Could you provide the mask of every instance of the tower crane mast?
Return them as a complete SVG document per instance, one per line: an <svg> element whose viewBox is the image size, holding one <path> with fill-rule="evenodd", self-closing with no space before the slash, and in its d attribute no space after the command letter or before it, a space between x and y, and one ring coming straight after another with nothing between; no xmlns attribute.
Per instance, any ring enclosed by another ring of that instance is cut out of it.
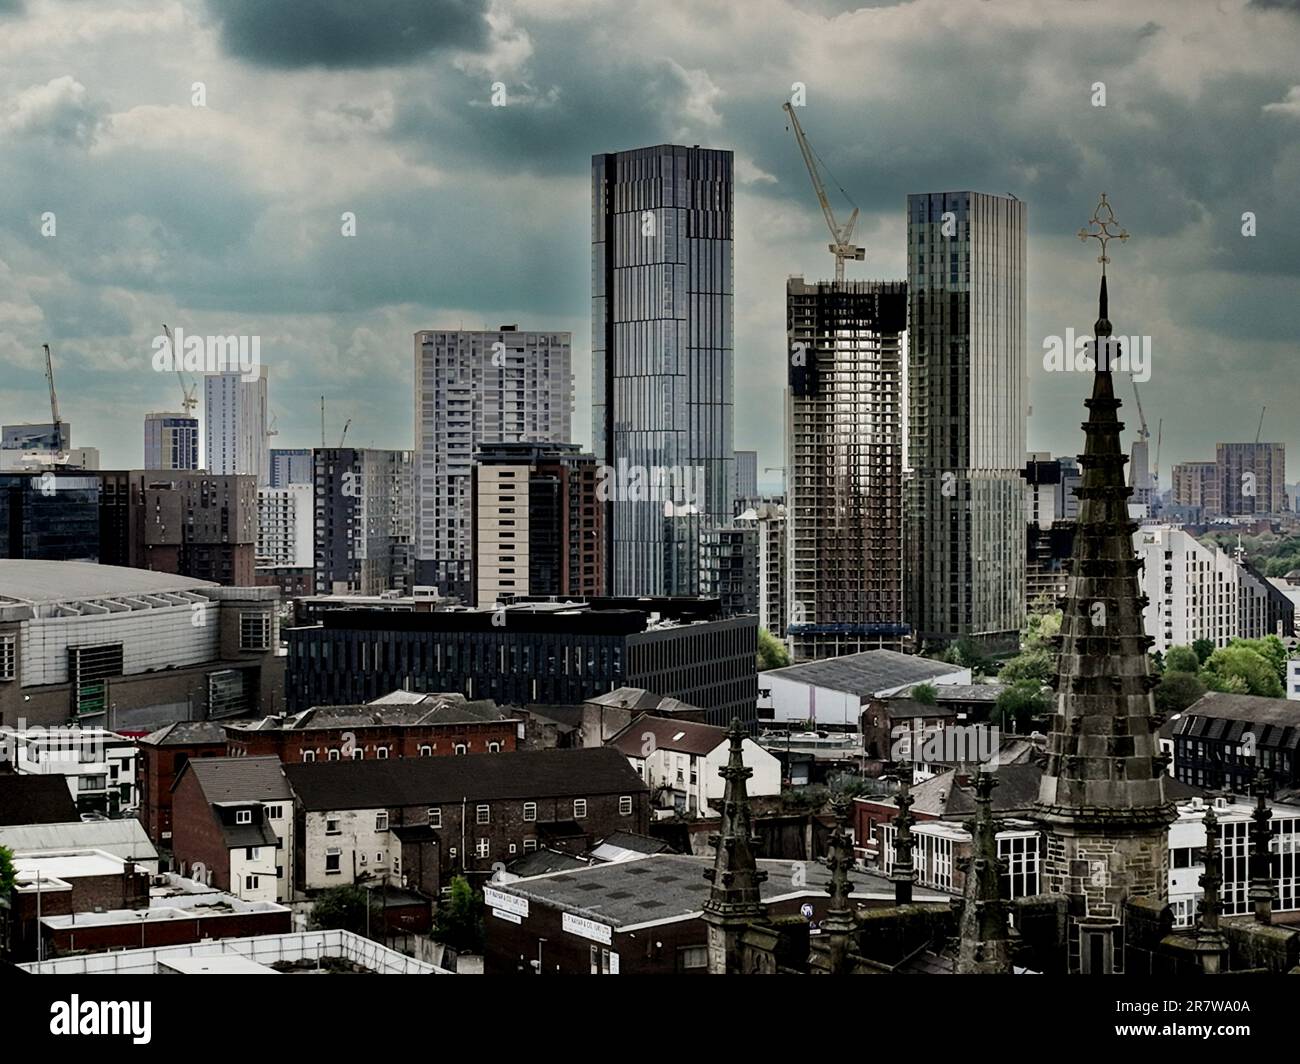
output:
<svg viewBox="0 0 1300 1064"><path fill-rule="evenodd" d="M818 166L815 154L799 122L793 106L790 102L786 102L783 106L796 137L799 147L832 238L829 248L835 259L835 281L840 284L844 279L844 259L860 261L865 258L865 248L851 243L860 211L855 205L847 220L841 224L835 218Z"/></svg>

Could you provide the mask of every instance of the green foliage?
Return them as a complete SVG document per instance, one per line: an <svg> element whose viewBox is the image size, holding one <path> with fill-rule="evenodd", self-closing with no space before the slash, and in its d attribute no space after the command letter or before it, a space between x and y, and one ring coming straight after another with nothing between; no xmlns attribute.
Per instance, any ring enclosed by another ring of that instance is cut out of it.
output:
<svg viewBox="0 0 1300 1064"><path fill-rule="evenodd" d="M464 876L456 876L451 881L449 894L440 900L435 919L434 939L462 952L478 953L482 951L484 942L484 931L483 920L484 904L481 892L475 891Z"/></svg>
<svg viewBox="0 0 1300 1064"><path fill-rule="evenodd" d="M1272 661L1256 650L1245 644L1251 641L1234 641L1233 645L1215 650L1205 662L1201 677L1211 690L1279 698L1283 696L1283 684Z"/></svg>
<svg viewBox="0 0 1300 1064"><path fill-rule="evenodd" d="M992 666L992 660L984 651L980 644L969 636L964 636L951 648L953 657L946 659L962 668L971 669L974 674L988 673Z"/></svg>
<svg viewBox="0 0 1300 1064"><path fill-rule="evenodd" d="M1049 694L1043 691L1040 683L1031 679L1022 679L1011 684L998 696L994 708L994 717L1001 729L1022 733L1031 729L1035 719L1045 716L1051 709L1051 699Z"/></svg>
<svg viewBox="0 0 1300 1064"><path fill-rule="evenodd" d="M1192 645L1192 649L1196 654L1202 666L1210 656L1216 649L1214 642L1209 639L1197 639Z"/></svg>
<svg viewBox="0 0 1300 1064"><path fill-rule="evenodd" d="M1284 692L1285 688L1287 668L1287 651L1281 640L1275 635L1270 635L1261 639L1252 639L1234 638L1229 642L1229 647L1243 647L1256 652L1271 664Z"/></svg>
<svg viewBox="0 0 1300 1064"><path fill-rule="evenodd" d="M1062 611L1058 609L1049 609L1042 612L1031 613L1028 619L1026 628L1022 634L1022 645L1025 650L1048 648L1048 640L1059 634L1063 616Z"/></svg>
<svg viewBox="0 0 1300 1064"><path fill-rule="evenodd" d="M16 872L13 862L13 851L0 845L0 898L8 898L12 891L16 880Z"/></svg>
<svg viewBox="0 0 1300 1064"><path fill-rule="evenodd" d="M911 688L910 695L911 699L920 704L927 705L936 705L938 696L937 690L933 684L925 683L920 683L915 685Z"/></svg>
<svg viewBox="0 0 1300 1064"><path fill-rule="evenodd" d="M758 633L757 654L757 671L765 671L770 669L781 668L791 664L790 656L785 644L778 639L765 629L760 629Z"/></svg>
<svg viewBox="0 0 1300 1064"><path fill-rule="evenodd" d="M1188 646L1172 646L1164 656L1164 668L1166 673L1189 673L1193 674L1198 673L1203 660L1194 649Z"/></svg>
<svg viewBox="0 0 1300 1064"><path fill-rule="evenodd" d="M1025 651L1005 663L998 675L999 682L1010 684L1032 682L1041 685L1046 683L1055 673L1056 664L1052 653L1046 648L1041 647Z"/></svg>
<svg viewBox="0 0 1300 1064"><path fill-rule="evenodd" d="M1192 671L1176 671L1167 669L1154 691L1154 700L1157 711L1166 715L1181 712L1198 700L1206 692L1206 684Z"/></svg>
<svg viewBox="0 0 1300 1064"><path fill-rule="evenodd" d="M342 885L322 892L316 896L310 919L313 928L325 930L337 929L350 931L365 936L367 929L367 904L370 911L369 927L372 935L382 933L384 914L381 901L370 892L356 885Z"/></svg>

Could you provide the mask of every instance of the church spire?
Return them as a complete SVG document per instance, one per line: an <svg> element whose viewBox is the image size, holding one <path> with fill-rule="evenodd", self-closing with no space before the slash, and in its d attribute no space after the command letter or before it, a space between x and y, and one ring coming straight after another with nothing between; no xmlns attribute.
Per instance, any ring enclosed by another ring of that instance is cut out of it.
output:
<svg viewBox="0 0 1300 1064"><path fill-rule="evenodd" d="M761 900L760 885L768 875L757 868L755 853L759 840L753 831L753 821L746 783L753 770L744 764L743 753L747 732L739 719L734 719L728 732L730 744L728 763L718 770L725 782L720 830L708 839L715 850L714 867L703 874L713 883L710 895L703 907L703 918L708 928L708 970L710 974L737 974L742 971L740 939L748 924L766 917L766 906Z"/></svg>
<svg viewBox="0 0 1300 1064"><path fill-rule="evenodd" d="M1198 920L1198 937L1206 938L1219 936L1220 930L1219 918L1222 912L1221 886L1223 881L1219 840L1219 829L1217 817L1212 808L1205 812L1204 822L1206 841L1203 853L1205 871L1197 880L1203 891Z"/></svg>
<svg viewBox="0 0 1300 1064"><path fill-rule="evenodd" d="M1147 652L1153 640L1145 634L1139 568L1132 538L1138 524L1130 519L1120 422L1112 371L1121 350L1112 338L1106 272L1108 242L1127 239L1104 195L1081 239L1098 239L1102 272L1093 345L1095 368L1080 466L1079 513L1060 633L1056 693L1037 813L1061 844L1045 865L1048 889L1070 896L1075 971L1122 971L1124 903L1131 897L1167 898L1167 831L1177 812L1165 793L1164 763L1159 759Z"/></svg>
<svg viewBox="0 0 1300 1064"><path fill-rule="evenodd" d="M848 960L852 934L857 927L850 898L854 885L848 875L853 861L851 844L847 824L851 800L847 795L840 794L833 797L830 803L835 825L830 836L826 863L831 875L828 891L830 899L826 914L820 923L820 929L827 942L829 957L829 974L845 974L848 970Z"/></svg>
<svg viewBox="0 0 1300 1064"><path fill-rule="evenodd" d="M1271 788L1268 774L1260 768L1250 789L1250 794L1256 798L1256 806L1252 814L1252 823L1250 831L1248 899L1252 902L1255 918L1258 922L1266 925L1272 923L1272 908L1277 894L1271 870L1270 843L1273 833L1269 823L1273 814L1267 803Z"/></svg>
<svg viewBox="0 0 1300 1064"><path fill-rule="evenodd" d="M895 800L899 813L894 817L895 837L895 855L890 875L895 888L895 904L900 905L911 904L915 876L911 827L915 820L909 810L916 800L910 793L910 786L912 770L910 763L904 766L900 779L900 788Z"/></svg>
<svg viewBox="0 0 1300 1064"><path fill-rule="evenodd" d="M972 856L967 864L957 966L958 974L1005 974L1011 971L1006 901L1001 897L1001 864L997 855L996 824L992 811L992 790L998 785L993 773L981 767L976 782L976 816L967 822L972 838Z"/></svg>

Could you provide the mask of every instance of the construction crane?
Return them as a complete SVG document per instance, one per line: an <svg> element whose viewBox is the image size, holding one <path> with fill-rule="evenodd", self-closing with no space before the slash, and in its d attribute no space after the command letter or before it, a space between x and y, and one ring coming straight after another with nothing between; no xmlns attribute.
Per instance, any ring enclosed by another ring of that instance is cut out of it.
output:
<svg viewBox="0 0 1300 1064"><path fill-rule="evenodd" d="M178 378L182 388L182 402L183 414L188 417L198 404L196 393L198 385L195 381L188 388L182 371L180 353L176 348L173 335L168 325L164 323L162 327L171 351Z"/></svg>
<svg viewBox="0 0 1300 1064"><path fill-rule="evenodd" d="M58 408L50 345L46 342L43 346L45 361L45 371L48 383L54 436L54 458L56 462L65 457L62 429Z"/></svg>
<svg viewBox="0 0 1300 1064"><path fill-rule="evenodd" d="M352 419L348 418L345 423L340 438L339 449L343 448L348 430L350 427Z"/></svg>
<svg viewBox="0 0 1300 1064"><path fill-rule="evenodd" d="M1153 482L1158 488L1159 480L1158 474L1162 442L1163 428L1163 419L1161 418L1158 423L1157 442L1157 447L1154 462L1152 466L1152 474Z"/></svg>
<svg viewBox="0 0 1300 1064"><path fill-rule="evenodd" d="M268 437L278 435L278 413L273 413L271 421L266 430L266 434Z"/></svg>
<svg viewBox="0 0 1300 1064"><path fill-rule="evenodd" d="M1255 439L1255 445L1259 444L1262 431L1262 425L1267 406L1262 407L1256 436Z"/></svg>
<svg viewBox="0 0 1300 1064"><path fill-rule="evenodd" d="M846 223L841 224L837 222L818 168L816 156L802 129L792 104L787 101L783 106L794 132L832 238L829 249L835 258L835 279L837 283L844 282L844 259L862 261L865 257L865 248L853 245L851 241L860 211L855 205ZM848 200L849 198L842 186L837 185Z"/></svg>

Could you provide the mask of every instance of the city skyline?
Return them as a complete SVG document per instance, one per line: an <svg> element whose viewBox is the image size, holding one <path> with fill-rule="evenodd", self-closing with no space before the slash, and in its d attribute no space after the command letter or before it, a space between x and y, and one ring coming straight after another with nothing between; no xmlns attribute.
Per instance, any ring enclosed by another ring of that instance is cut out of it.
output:
<svg viewBox="0 0 1300 1064"><path fill-rule="evenodd" d="M1300 18L1276 4L1237 5L1227 17L1168 4L1092 5L1087 18L1063 5L1003 5L986 16L921 1L849 12L764 5L748 43L786 39L776 58L742 67L721 44L693 37L694 20L676 11L585 72L568 56L583 43L580 7L506 6L493 24L465 15L451 44L439 30L406 46L376 40L345 62L327 48L332 25L305 43L254 34L256 16L183 5L160 19L127 2L75 27L65 12L42 15L40 52L26 55L36 30L21 12L4 17L4 131L22 147L3 163L14 206L0 226L0 367L7 377L0 422L45 417L41 341L53 346L64 416L108 468L137 466L139 434L114 432L122 416L177 408L176 378L147 371L149 343L165 319L193 332L260 334L282 446L314 444L320 393L358 445L410 449L401 398L410 386L409 339L414 331L515 321L574 334L575 443L589 447L590 362L588 161L592 154L672 141L736 152L736 449L758 449L760 470L782 464L778 432L784 337L779 298L786 274L829 277L825 238L796 147L777 110L798 82L807 90L800 118L832 173L860 205L869 266L849 263L849 281L903 276L906 193L947 187L1015 194L1028 203L1028 449L1071 455L1077 375L1043 370L1042 340L1088 326L1060 295L1079 272L1069 205L1107 188L1149 239L1125 265L1134 299L1131 330L1153 336L1153 374L1143 396L1150 422L1164 418L1161 488L1176 462L1213 459L1214 443L1251 440L1265 403L1264 440L1299 445L1276 378L1296 331L1295 266L1289 255L1299 97L1291 67ZM1002 77L981 74L965 99L913 81L946 54L963 72L996 65L1012 37L1042 65ZM122 74L115 58L140 47L147 32L166 56L169 34L199 43L201 63L169 57L147 72ZM883 76L867 84L814 58L837 37ZM1197 146L1230 130L1241 148L1209 170L1188 164ZM616 60L633 60L635 95L593 90ZM291 181L276 160L290 150L315 163ZM1187 36L1223 45L1207 52L1179 44ZM45 210L57 215L57 236L40 234ZM192 107L193 83L203 81L207 109ZM355 213L357 237L340 235L346 211ZM918 39L917 19L930 19L936 32ZM495 83L505 86L505 106L492 107ZM1250 210L1257 235L1241 235Z"/></svg>

